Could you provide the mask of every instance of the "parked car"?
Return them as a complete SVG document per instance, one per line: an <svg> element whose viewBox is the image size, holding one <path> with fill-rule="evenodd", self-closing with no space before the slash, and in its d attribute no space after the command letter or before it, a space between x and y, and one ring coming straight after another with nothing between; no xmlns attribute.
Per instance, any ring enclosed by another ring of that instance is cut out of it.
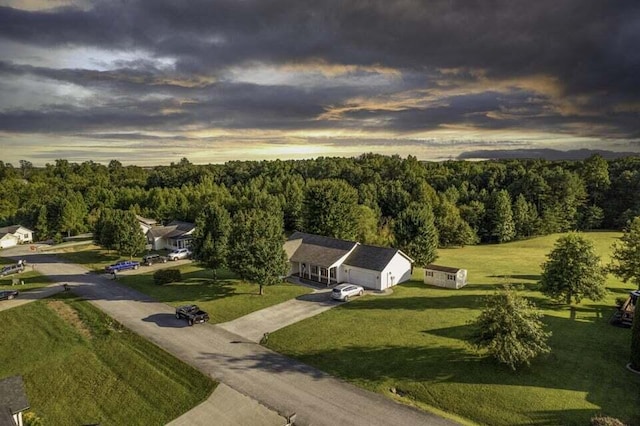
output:
<svg viewBox="0 0 640 426"><path fill-rule="evenodd" d="M168 259L164 256L162 256L159 254L147 254L149 255L145 255L142 259L144 265L150 266L154 264L155 263L166 263Z"/></svg>
<svg viewBox="0 0 640 426"><path fill-rule="evenodd" d="M182 249L178 249L171 252L167 256L169 260L176 261L176 260L189 258L191 255L191 251L188 249L184 248Z"/></svg>
<svg viewBox="0 0 640 426"><path fill-rule="evenodd" d="M140 264L139 262L130 260L122 260L124 261L119 261L114 264L105 267L105 271L108 273L119 272L124 270L137 269L139 268Z"/></svg>
<svg viewBox="0 0 640 426"><path fill-rule="evenodd" d="M0 291L0 300L9 300L13 299L19 295L19 293L18 291L10 290L3 290L5 291Z"/></svg>
<svg viewBox="0 0 640 426"><path fill-rule="evenodd" d="M24 265L22 264L15 264L11 265L8 265L3 267L0 271L0 276L6 276L22 272L24 269Z"/></svg>
<svg viewBox="0 0 640 426"><path fill-rule="evenodd" d="M345 301L349 301L351 297L356 296L362 296L364 293L364 288L358 285L350 284L340 284L333 289L331 294L331 298L335 300Z"/></svg>
<svg viewBox="0 0 640 426"><path fill-rule="evenodd" d="M196 305L186 305L176 308L175 315L177 319L186 318L190 327L195 323L203 323L209 320L209 316L208 313L202 310Z"/></svg>

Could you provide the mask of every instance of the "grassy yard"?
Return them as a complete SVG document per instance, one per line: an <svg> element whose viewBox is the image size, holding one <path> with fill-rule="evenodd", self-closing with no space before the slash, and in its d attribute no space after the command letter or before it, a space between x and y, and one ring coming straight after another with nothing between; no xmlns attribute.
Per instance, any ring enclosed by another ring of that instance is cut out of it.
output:
<svg viewBox="0 0 640 426"><path fill-rule="evenodd" d="M32 265L27 264L24 272L0 278L0 290L9 290L11 289L21 291L27 291L33 289L44 287L52 283L48 278L40 274L32 268ZM2 258L0 256L0 268L5 265L14 264L16 263L14 259ZM13 287L13 279L17 279L25 283Z"/></svg>
<svg viewBox="0 0 640 426"><path fill-rule="evenodd" d="M99 423L105 425L137 424L162 425L184 413L208 397L216 385L209 378L121 326L88 303L66 294L58 297L34 302L20 307L0 312L0 321L3 325L2 345L0 345L0 378L18 374L23 376L31 408L48 425L71 425Z"/></svg>
<svg viewBox="0 0 640 426"><path fill-rule="evenodd" d="M211 270L202 268L194 263L180 266L183 281L161 286L154 284L151 273L123 276L119 276L118 281L158 300L176 306L191 303L195 303L208 312L212 323L219 323L229 321L253 312L291 299L312 291L307 288L287 283L265 287L265 295L259 296L257 284L244 282L227 271L218 271L218 281L213 282Z"/></svg>
<svg viewBox="0 0 640 426"><path fill-rule="evenodd" d="M160 286L153 283L152 272L132 275L118 275L118 282L133 288L160 301L176 306L195 303L208 312L212 323L219 323L229 321L253 312L311 292L307 288L286 283L266 287L264 296L258 295L258 286L239 279L228 271L218 271L218 281L213 283L211 270L203 268L195 263L179 266L183 278L181 282ZM103 271L104 267L120 259L114 252L110 253L95 245L69 247L60 251L55 250L57 255L71 262L82 264L95 271ZM166 267L177 267L167 263Z"/></svg>
<svg viewBox="0 0 640 426"><path fill-rule="evenodd" d="M422 270L416 269L415 280L396 287L390 296L367 296L271 334L269 347L363 387L429 410L433 408L457 415L474 423L496 425L586 425L594 414L604 414L620 418L631 424L640 424L640 377L624 369L629 358L630 330L608 325L616 297L623 296L632 288L609 276L607 284L610 292L606 300L596 303L585 300L572 311L568 307L555 305L535 290L541 264L559 235L554 235L514 243L440 250L438 264L468 268L470 284L458 291L422 285L421 278ZM544 321L553 333L550 343L553 353L535 360L530 367L514 372L486 357L477 355L466 342L470 329L469 322L476 318L482 307L482 297L488 295L505 282L521 284L523 294L533 299L545 313ZM607 262L611 243L621 234L603 232L586 234ZM393 386L401 397L390 394Z"/></svg>

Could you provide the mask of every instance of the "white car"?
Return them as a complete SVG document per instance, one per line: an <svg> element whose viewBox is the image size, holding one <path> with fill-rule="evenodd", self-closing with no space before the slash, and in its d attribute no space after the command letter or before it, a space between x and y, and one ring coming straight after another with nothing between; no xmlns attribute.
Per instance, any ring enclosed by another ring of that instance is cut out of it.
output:
<svg viewBox="0 0 640 426"><path fill-rule="evenodd" d="M191 251L185 248L182 249L174 250L167 255L167 258L172 261L176 261L176 260L189 258L191 254Z"/></svg>
<svg viewBox="0 0 640 426"><path fill-rule="evenodd" d="M349 301L351 297L356 296L362 296L364 293L364 288L358 285L350 284L340 284L333 289L331 294L331 298L335 300L345 301Z"/></svg>

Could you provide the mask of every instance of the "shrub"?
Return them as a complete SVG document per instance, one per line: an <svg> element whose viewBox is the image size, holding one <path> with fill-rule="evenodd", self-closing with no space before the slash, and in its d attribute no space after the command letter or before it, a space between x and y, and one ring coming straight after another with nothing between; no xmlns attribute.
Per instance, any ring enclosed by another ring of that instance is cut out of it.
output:
<svg viewBox="0 0 640 426"><path fill-rule="evenodd" d="M35 413L31 411L28 411L23 414L23 421L25 426L44 426L44 422L42 418L41 418Z"/></svg>
<svg viewBox="0 0 640 426"><path fill-rule="evenodd" d="M606 416L595 416L591 418L590 425L593 426L625 426L625 423L615 418Z"/></svg>
<svg viewBox="0 0 640 426"><path fill-rule="evenodd" d="M162 269L156 271L153 275L154 282L158 285L162 285L174 282L181 281L181 274L180 270L176 269Z"/></svg>

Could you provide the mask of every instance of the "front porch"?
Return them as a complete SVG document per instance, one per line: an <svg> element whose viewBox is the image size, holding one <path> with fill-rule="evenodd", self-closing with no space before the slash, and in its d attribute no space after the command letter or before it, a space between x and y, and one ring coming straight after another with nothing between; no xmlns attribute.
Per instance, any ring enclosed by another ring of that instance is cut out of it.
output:
<svg viewBox="0 0 640 426"><path fill-rule="evenodd" d="M297 274L295 271L292 275L297 277L302 280L323 284L327 287L337 284L337 267L325 267L318 265L302 263L299 262Z"/></svg>

